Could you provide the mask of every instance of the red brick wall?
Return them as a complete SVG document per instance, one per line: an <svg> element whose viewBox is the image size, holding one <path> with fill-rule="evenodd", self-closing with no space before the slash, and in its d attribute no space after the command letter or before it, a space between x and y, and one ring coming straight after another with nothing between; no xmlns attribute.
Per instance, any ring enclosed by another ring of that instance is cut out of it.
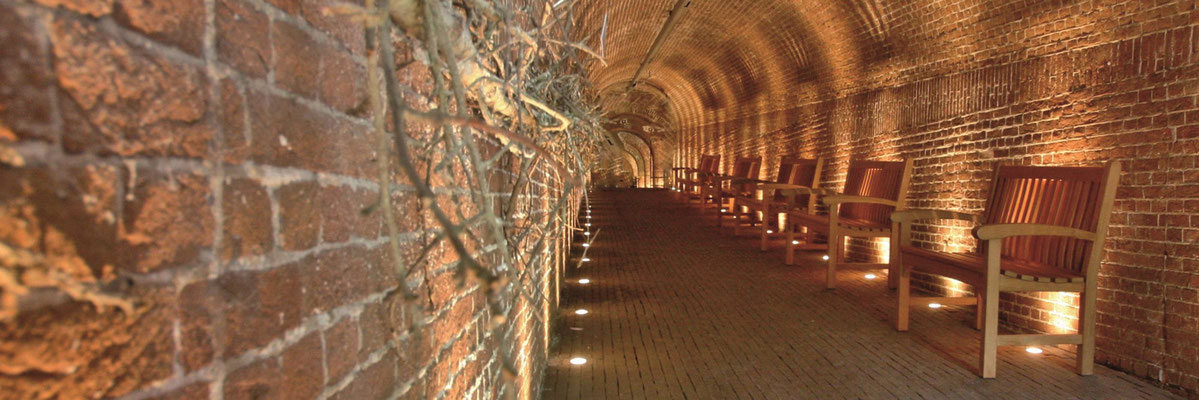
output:
<svg viewBox="0 0 1199 400"><path fill-rule="evenodd" d="M725 161L746 154L763 154L768 172L784 153L829 157L825 187L840 189L849 158L915 159L909 206L979 212L994 162L1034 165L1077 165L1119 160L1125 163L1099 281L1098 361L1194 395L1199 393L1199 211L1199 19L1193 0L1148 3L1106 1L988 2L985 6L959 7L946 1L896 2L882 11L891 25L889 42L854 40L854 34L841 35L848 43L808 44L810 53L825 54L825 74L805 81L787 77L771 82L771 92L789 92L780 102L726 100L722 109L678 108L683 120L678 161L693 165L702 153L720 153ZM1017 327L1041 331L1063 331L1075 328L1076 296L1004 295L1003 320ZM917 239L930 247L964 250L974 245L964 226L921 226ZM969 291L968 286L930 279L927 289ZM869 59L861 54L878 54L882 61Z"/></svg>
<svg viewBox="0 0 1199 400"><path fill-rule="evenodd" d="M31 398L261 398L369 398L406 397L488 398L509 394L535 394L545 362L553 295L505 300L513 309L506 320L496 320L478 283L455 278L455 253L441 241L421 262L415 258L438 230L405 180L396 175L392 186L403 259L412 272L397 277L380 211L362 212L378 202L380 188L375 135L367 118L364 33L359 19L321 12L336 0L40 0L31 2L0 0L0 244L46 257L42 266L75 282L104 284L103 295L132 300L135 311L98 310L86 301L54 300L0 323L0 398ZM431 76L401 39L399 75L409 104L428 105ZM563 246L550 246L547 261L514 267L531 292L553 293ZM533 175L528 207L543 207L563 194L546 170ZM437 182L444 203L459 202L459 182ZM511 351L515 378L504 378L502 353ZM496 170L497 188L511 187L512 173ZM400 284L417 294L405 307Z"/></svg>

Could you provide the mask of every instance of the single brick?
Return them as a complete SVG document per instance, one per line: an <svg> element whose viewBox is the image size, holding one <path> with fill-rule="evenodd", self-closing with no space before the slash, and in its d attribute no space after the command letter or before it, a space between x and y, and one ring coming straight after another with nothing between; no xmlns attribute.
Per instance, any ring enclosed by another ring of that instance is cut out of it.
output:
<svg viewBox="0 0 1199 400"><path fill-rule="evenodd" d="M247 75L257 78L265 78L270 65L272 51L270 47L271 39L271 24L266 15L256 10L242 0L218 0L215 5L215 25L216 31L215 42L218 59Z"/></svg>
<svg viewBox="0 0 1199 400"><path fill-rule="evenodd" d="M223 235L221 250L222 259L229 260L245 256L261 255L273 248L272 211L268 192L262 185L252 179L236 178L226 180L222 193Z"/></svg>

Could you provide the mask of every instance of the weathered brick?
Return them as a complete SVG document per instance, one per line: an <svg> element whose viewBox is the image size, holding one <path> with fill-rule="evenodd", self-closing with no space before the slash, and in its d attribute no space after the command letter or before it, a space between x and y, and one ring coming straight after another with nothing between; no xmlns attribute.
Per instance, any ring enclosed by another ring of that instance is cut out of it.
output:
<svg viewBox="0 0 1199 400"><path fill-rule="evenodd" d="M327 243L335 243L342 242L355 238L371 239L379 236L382 212L376 208L379 201L379 195L377 191L373 191L340 186L327 186L321 188L318 201L322 210L321 221L322 240Z"/></svg>
<svg viewBox="0 0 1199 400"><path fill-rule="evenodd" d="M114 6L113 14L120 24L141 32L154 39L176 47L194 56L202 56L202 45L206 12L203 0L177 0L166 2L143 0L120 0Z"/></svg>
<svg viewBox="0 0 1199 400"><path fill-rule="evenodd" d="M356 319L346 318L335 325L324 331L325 357L329 382L337 382L359 363L359 325Z"/></svg>
<svg viewBox="0 0 1199 400"><path fill-rule="evenodd" d="M275 388L281 399L291 399L312 398L319 394L326 378L324 374L324 360L320 335L316 333L311 333L286 349L280 356L282 365L282 379L275 382Z"/></svg>
<svg viewBox="0 0 1199 400"><path fill-rule="evenodd" d="M294 100L259 92L253 91L247 96L251 119L251 134L250 159L269 165L297 167L313 171L326 172L359 177L373 176L377 174L374 162L375 153L372 144L372 138L367 135L365 127L307 107Z"/></svg>
<svg viewBox="0 0 1199 400"><path fill-rule="evenodd" d="M298 325L302 318L301 311L302 288L298 265L293 264L279 267L263 272L242 272L226 273L210 284L218 286L209 293L219 293L222 299L217 305L224 316L224 331L225 348L224 357L233 357L250 350L264 346L281 337L284 332Z"/></svg>
<svg viewBox="0 0 1199 400"><path fill-rule="evenodd" d="M273 244L272 212L269 195L263 186L250 178L226 179L222 193L223 235L221 247L221 257L226 260L247 256L261 255L270 250Z"/></svg>
<svg viewBox="0 0 1199 400"><path fill-rule="evenodd" d="M285 250L303 250L313 247L318 243L321 227L321 215L322 211L318 197L321 190L319 183L312 181L305 181L290 184L277 189L275 195L280 208L278 212L280 227L280 241L279 246Z"/></svg>
<svg viewBox="0 0 1199 400"><path fill-rule="evenodd" d="M111 36L78 19L65 17L52 21L51 40L58 83L68 95L60 100L79 112L85 126L77 126L64 132L63 144L70 152L93 152L101 154L173 156L199 158L207 155L214 130L206 120L208 83L202 70L196 67L177 63ZM100 75L95 71L109 71Z"/></svg>
<svg viewBox="0 0 1199 400"><path fill-rule="evenodd" d="M286 22L276 21L272 26L271 35L273 47L274 61L272 68L276 83L288 91L307 98L316 98L319 90L320 77L319 72L321 59L317 53L321 50L327 51L324 47L316 43L314 39L304 31L297 27Z"/></svg>
<svg viewBox="0 0 1199 400"><path fill-rule="evenodd" d="M34 26L23 19L16 9L6 5L0 5L0 41L6 44L0 48L0 131L9 131L19 138L35 138L46 141L52 141L57 134L52 128L52 90L53 76L48 68L50 64L42 47L34 33Z"/></svg>
<svg viewBox="0 0 1199 400"><path fill-rule="evenodd" d="M225 399L235 400L282 399L286 398L280 394L281 390L278 383L282 378L281 365L281 359L276 356L258 361L240 369L233 371L227 376L223 385L223 395Z"/></svg>
<svg viewBox="0 0 1199 400"><path fill-rule="evenodd" d="M122 214L119 235L120 240L119 247L123 257L120 268L138 272L148 272L196 261L212 246L214 223L211 208L212 200L207 177L185 172L166 173L143 167L136 168L123 172L132 178L122 200Z"/></svg>
<svg viewBox="0 0 1199 400"><path fill-rule="evenodd" d="M331 398L338 400L373 399L386 397L397 387L398 381L395 374L397 359L392 353L388 352L377 362L364 369L346 388L336 394Z"/></svg>
<svg viewBox="0 0 1199 400"><path fill-rule="evenodd" d="M271 23L266 15L256 10L242 0L218 0L215 5L216 50L219 59L251 77L264 78L269 70L272 53L270 42Z"/></svg>

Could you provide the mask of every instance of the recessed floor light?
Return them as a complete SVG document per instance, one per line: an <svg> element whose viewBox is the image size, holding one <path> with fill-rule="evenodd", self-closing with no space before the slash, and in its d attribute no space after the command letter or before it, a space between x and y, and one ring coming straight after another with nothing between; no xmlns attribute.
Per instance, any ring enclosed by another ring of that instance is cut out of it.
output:
<svg viewBox="0 0 1199 400"><path fill-rule="evenodd" d="M588 247L591 245L588 243L584 243L583 242L582 247Z"/></svg>
<svg viewBox="0 0 1199 400"><path fill-rule="evenodd" d="M877 275L873 274L866 274L865 277L866 279L871 280L877 278Z"/></svg>
<svg viewBox="0 0 1199 400"><path fill-rule="evenodd" d="M580 315L585 315L589 313L589 311L585 309L579 309L575 311L575 314Z"/></svg>
<svg viewBox="0 0 1199 400"><path fill-rule="evenodd" d="M942 307L943 306L939 303L931 303L927 306L930 308L934 309L938 309Z"/></svg>
<svg viewBox="0 0 1199 400"><path fill-rule="evenodd" d="M1036 347L1027 347L1025 351L1031 354L1042 354L1043 352L1044 351L1040 348Z"/></svg>
<svg viewBox="0 0 1199 400"><path fill-rule="evenodd" d="M578 280L578 283L583 284L589 284L590 282L590 280L586 278L584 278Z"/></svg>
<svg viewBox="0 0 1199 400"><path fill-rule="evenodd" d="M822 260L826 260L825 261L829 260L829 256L827 255L823 255L822 258Z"/></svg>
<svg viewBox="0 0 1199 400"><path fill-rule="evenodd" d="M583 259L582 257L582 262L589 262L592 260L589 258L584 257Z"/></svg>
<svg viewBox="0 0 1199 400"><path fill-rule="evenodd" d="M797 240L793 240L792 243L792 245L798 245L799 243L799 241Z"/></svg>
<svg viewBox="0 0 1199 400"><path fill-rule="evenodd" d="M768 234L772 234L774 233L773 230L767 230L766 233Z"/></svg>
<svg viewBox="0 0 1199 400"><path fill-rule="evenodd" d="M583 365L587 363L587 359L580 357L576 357L569 360L572 365Z"/></svg>

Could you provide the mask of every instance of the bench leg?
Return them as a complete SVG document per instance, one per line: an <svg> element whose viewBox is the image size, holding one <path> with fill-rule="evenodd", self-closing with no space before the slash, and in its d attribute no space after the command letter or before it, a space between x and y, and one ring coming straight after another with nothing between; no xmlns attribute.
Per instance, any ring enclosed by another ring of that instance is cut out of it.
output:
<svg viewBox="0 0 1199 400"><path fill-rule="evenodd" d="M761 223L761 236L760 251L767 251L768 249L769 234L767 232L766 212L763 212L763 215ZM780 232L776 233L781 233L786 227L780 227ZM788 237L793 237L793 235L788 234Z"/></svg>
<svg viewBox="0 0 1199 400"><path fill-rule="evenodd" d="M985 312L984 303L985 303L984 294L976 289L976 313L975 330L982 330L983 328Z"/></svg>
<svg viewBox="0 0 1199 400"><path fill-rule="evenodd" d="M910 291L910 272L901 265L898 280L898 306L896 318L896 328L898 331L905 332L909 330L909 324L911 304Z"/></svg>
<svg viewBox="0 0 1199 400"><path fill-rule="evenodd" d="M1097 284L1094 279L1088 279L1085 285L1085 291L1081 293L1079 332L1082 337L1082 343L1078 346L1077 353L1077 373L1085 376L1093 374L1094 366L1095 343L1096 303L1096 296Z"/></svg>
<svg viewBox="0 0 1199 400"><path fill-rule="evenodd" d="M987 241L987 273L985 281L985 294L983 299L984 321L980 352L980 373L983 378L994 378L996 374L997 361L999 296L1000 260L1001 253L1000 240L996 239Z"/></svg>
<svg viewBox="0 0 1199 400"><path fill-rule="evenodd" d="M794 257L796 245L795 244L795 233L798 229L797 227L796 229L787 231L785 247L785 263L788 265L794 265ZM765 235L765 228L763 222L763 235Z"/></svg>
<svg viewBox="0 0 1199 400"><path fill-rule="evenodd" d="M834 225L829 235L829 248L827 266L826 289L835 289L836 285L836 269L843 249L843 238Z"/></svg>
<svg viewBox="0 0 1199 400"><path fill-rule="evenodd" d="M898 224L892 224L892 231L888 243L888 251L889 255L888 260L888 289L896 289L898 285L898 277L900 273L901 263L900 258L898 232L899 234Z"/></svg>
<svg viewBox="0 0 1199 400"><path fill-rule="evenodd" d="M737 207L732 210L733 220L733 230L734 236L738 236L740 233L740 229L742 221L742 216L741 207Z"/></svg>

